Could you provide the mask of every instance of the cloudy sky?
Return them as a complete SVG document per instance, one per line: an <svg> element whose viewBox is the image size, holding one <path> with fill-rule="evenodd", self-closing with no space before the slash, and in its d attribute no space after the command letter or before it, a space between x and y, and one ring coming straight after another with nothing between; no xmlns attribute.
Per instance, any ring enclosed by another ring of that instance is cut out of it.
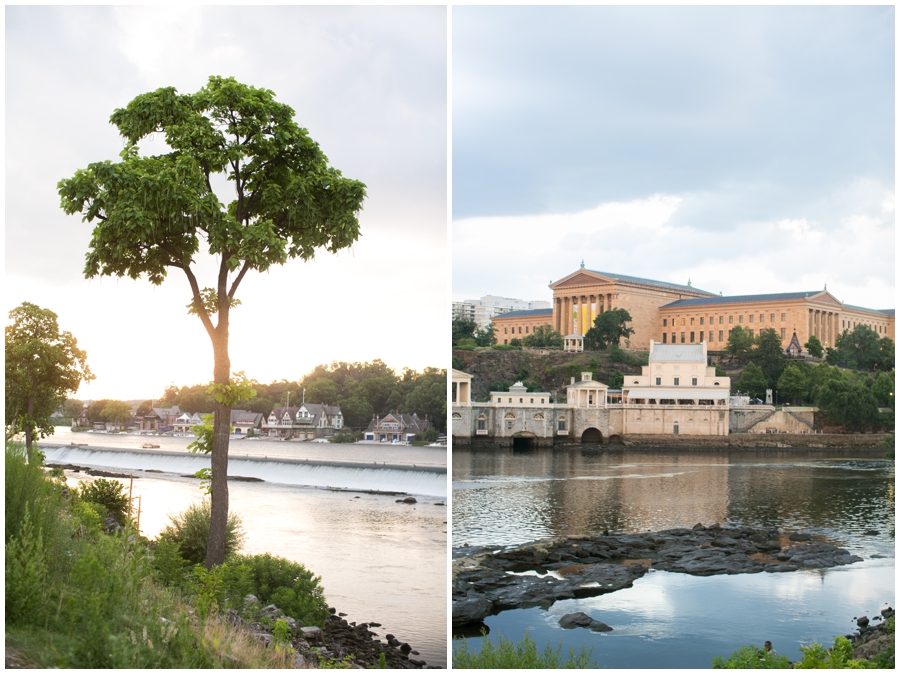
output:
<svg viewBox="0 0 900 674"><path fill-rule="evenodd" d="M212 379L212 346L198 319L185 313L191 295L184 275L174 270L162 286L111 277L84 280L82 272L92 226L60 210L57 183L90 163L117 158L124 144L108 117L139 94L168 85L190 94L202 88L210 75L233 76L242 83L269 89L296 111L296 118L344 175L367 183L359 243L335 256L320 253L313 262L292 261L263 275L250 273L237 293L243 304L231 313L231 366L263 382L299 378L319 363L381 359L394 368L444 366L449 347L447 227L447 22L445 7L352 8L282 7L6 7L6 312L25 300L56 311L62 329L71 331L87 353L96 381L78 391L82 399L158 397L170 382L186 386Z"/></svg>
<svg viewBox="0 0 900 674"><path fill-rule="evenodd" d="M683 283L725 295L822 289L823 285L843 302L875 308L894 308L894 80L894 7L455 7L453 11L453 151L452 298L458 300L494 294L524 299L550 300L547 284L575 271L583 259L587 268Z"/></svg>

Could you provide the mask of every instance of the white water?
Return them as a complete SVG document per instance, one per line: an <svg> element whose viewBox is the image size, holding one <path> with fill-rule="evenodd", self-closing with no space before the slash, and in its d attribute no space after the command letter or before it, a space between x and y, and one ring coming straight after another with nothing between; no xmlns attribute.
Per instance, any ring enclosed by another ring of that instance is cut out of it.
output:
<svg viewBox="0 0 900 674"><path fill-rule="evenodd" d="M365 467L360 463L344 463L333 461L314 461L291 459L271 459L263 457L230 457L228 475L258 478L265 481L288 485L364 490L395 491L441 498L445 498L447 493L446 469L440 467L402 466L373 463L372 467ZM181 475L194 473L211 464L207 456L174 451L53 446L41 443L47 462L109 468L122 470L159 471Z"/></svg>

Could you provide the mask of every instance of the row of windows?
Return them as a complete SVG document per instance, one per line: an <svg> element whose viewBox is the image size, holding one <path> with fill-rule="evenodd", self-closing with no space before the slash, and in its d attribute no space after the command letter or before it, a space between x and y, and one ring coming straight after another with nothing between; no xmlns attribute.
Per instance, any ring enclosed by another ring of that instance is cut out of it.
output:
<svg viewBox="0 0 900 674"><path fill-rule="evenodd" d="M695 320L699 320L699 325L703 325L707 317L690 317L689 319L684 318L680 318L680 325L685 327L687 319L690 325L695 325ZM773 323L776 322L776 313L769 313L769 322ZM758 314L759 318L758 322L762 323L766 322L766 314ZM716 317L708 316L708 325L714 325ZM718 315L718 324L724 324L725 315ZM754 323L756 315L751 315L748 316L748 323ZM728 324L734 324L734 315L728 315ZM744 324L744 315L738 315L738 324ZM662 327L668 327L668 321L671 319L663 318ZM676 325L679 319L675 318L670 320L672 328ZM786 313L781 313L781 322L786 321Z"/></svg>
<svg viewBox="0 0 900 674"><path fill-rule="evenodd" d="M880 325L874 326L871 324L861 322L846 320L842 320L842 329L851 329L855 328L858 324L866 325L874 330L880 334L886 334L887 330Z"/></svg>
<svg viewBox="0 0 900 674"><path fill-rule="evenodd" d="M699 342L707 341L711 343L715 341L721 342L725 342L724 330L718 330L718 340L715 339L715 331L711 330L708 333L708 338L706 338L706 331L701 331L698 333L691 331L688 333L684 332L680 332L680 343L697 343L697 334L699 334ZM678 343L678 333L672 331L671 336L671 344ZM786 340L786 328L780 328L780 339ZM662 335L662 343L668 343L668 334L664 332ZM747 331L752 338L754 335L754 329L748 329ZM686 335L689 335L689 340L686 340Z"/></svg>
<svg viewBox="0 0 900 674"><path fill-rule="evenodd" d="M512 334L516 334L516 327L509 328L504 326L504 334L509 334L509 330ZM518 334L523 334L522 326L518 326ZM525 326L524 334L529 334L529 326Z"/></svg>
<svg viewBox="0 0 900 674"><path fill-rule="evenodd" d="M691 381L691 386L698 386L698 378L692 376ZM656 377L655 380L657 386L662 386L662 377ZM680 386L680 377L674 377L674 386Z"/></svg>

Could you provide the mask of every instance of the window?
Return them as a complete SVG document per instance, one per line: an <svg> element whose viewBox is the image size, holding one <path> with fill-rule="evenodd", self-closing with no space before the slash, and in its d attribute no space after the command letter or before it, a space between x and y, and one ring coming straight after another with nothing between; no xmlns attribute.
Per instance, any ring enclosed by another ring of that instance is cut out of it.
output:
<svg viewBox="0 0 900 674"><path fill-rule="evenodd" d="M676 334L677 333L673 332L671 334L671 343L675 344L677 340L676 339Z"/></svg>
<svg viewBox="0 0 900 674"><path fill-rule="evenodd" d="M719 324L723 324L724 316L719 316Z"/></svg>
<svg viewBox="0 0 900 674"><path fill-rule="evenodd" d="M723 341L723 330L719 330L718 335L718 341L721 342Z"/></svg>
<svg viewBox="0 0 900 674"><path fill-rule="evenodd" d="M692 386L697 386L698 384L698 378L694 377L692 379Z"/></svg>
<svg viewBox="0 0 900 674"><path fill-rule="evenodd" d="M781 320L783 323L786 319L786 313L781 313Z"/></svg>
<svg viewBox="0 0 900 674"><path fill-rule="evenodd" d="M690 325L694 325L694 319L692 316L690 319Z"/></svg>
<svg viewBox="0 0 900 674"><path fill-rule="evenodd" d="M563 416L558 419L558 430L563 431L567 430L566 429L566 417Z"/></svg>
<svg viewBox="0 0 900 674"><path fill-rule="evenodd" d="M685 343L685 332L681 332L681 343Z"/></svg>
<svg viewBox="0 0 900 674"><path fill-rule="evenodd" d="M662 336L662 343L665 344L667 343L667 333L663 333Z"/></svg>
<svg viewBox="0 0 900 674"><path fill-rule="evenodd" d="M771 314L770 315L770 322L775 322L775 314L773 313Z"/></svg>
<svg viewBox="0 0 900 674"><path fill-rule="evenodd" d="M678 377L674 377L674 385L677 386L678 386L680 382L680 378Z"/></svg>
<svg viewBox="0 0 900 674"><path fill-rule="evenodd" d="M507 345L508 341L507 339L504 339L504 345Z"/></svg>
<svg viewBox="0 0 900 674"><path fill-rule="evenodd" d="M739 317L738 323L741 324L743 323L743 315L739 315L738 319Z"/></svg>
<svg viewBox="0 0 900 674"><path fill-rule="evenodd" d="M749 315L749 323L753 323L754 321L754 315ZM741 318L742 320L742 317Z"/></svg>
<svg viewBox="0 0 900 674"><path fill-rule="evenodd" d="M505 327L504 328L504 334L508 334L507 330L509 329Z"/></svg>
<svg viewBox="0 0 900 674"><path fill-rule="evenodd" d="M486 427L485 424L486 423L484 415L480 415L477 420L477 430L485 430Z"/></svg>
<svg viewBox="0 0 900 674"><path fill-rule="evenodd" d="M734 321L733 320L734 317L732 316L727 317L729 318L728 322L729 324L733 324Z"/></svg>
<svg viewBox="0 0 900 674"><path fill-rule="evenodd" d="M704 325L704 317L700 317L699 322L700 325Z"/></svg>
<svg viewBox="0 0 900 674"><path fill-rule="evenodd" d="M519 403L522 404L523 402L523 398L519 398Z"/></svg>
<svg viewBox="0 0 900 674"><path fill-rule="evenodd" d="M700 331L699 334L699 341L702 342L704 341L705 331Z"/></svg>
<svg viewBox="0 0 900 674"><path fill-rule="evenodd" d="M754 330L752 329L748 329L749 335L752 338L754 335Z"/></svg>
<svg viewBox="0 0 900 674"><path fill-rule="evenodd" d="M694 343L695 341L695 332L691 331L690 334L690 343Z"/></svg>
<svg viewBox="0 0 900 674"><path fill-rule="evenodd" d="M518 333L521 334L522 334L522 328L520 325L518 328Z"/></svg>
<svg viewBox="0 0 900 674"><path fill-rule="evenodd" d="M709 340L710 342L714 341L714 332L715 331L711 330L709 332Z"/></svg>
<svg viewBox="0 0 900 674"><path fill-rule="evenodd" d="M656 385L659 386L661 385L661 377L656 377Z"/></svg>
<svg viewBox="0 0 900 674"><path fill-rule="evenodd" d="M665 317L663 320L663 327L666 327L667 325L667 320Z"/></svg>
<svg viewBox="0 0 900 674"><path fill-rule="evenodd" d="M780 336L783 341L786 337L786 328L781 328L780 332Z"/></svg>
<svg viewBox="0 0 900 674"><path fill-rule="evenodd" d="M529 326L526 326L525 329L525 334L528 334L529 332Z"/></svg>

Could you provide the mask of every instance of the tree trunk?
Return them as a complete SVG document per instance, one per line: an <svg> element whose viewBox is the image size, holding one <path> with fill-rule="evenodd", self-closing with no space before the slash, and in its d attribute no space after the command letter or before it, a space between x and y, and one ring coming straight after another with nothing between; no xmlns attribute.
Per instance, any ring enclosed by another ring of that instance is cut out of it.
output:
<svg viewBox="0 0 900 674"><path fill-rule="evenodd" d="M28 399L27 414L27 419L24 425L25 435L26 458L29 465L32 461L33 425L34 411L37 387L37 383L33 381L31 394Z"/></svg>
<svg viewBox="0 0 900 674"><path fill-rule="evenodd" d="M224 562L229 503L227 477L231 406L216 401L214 408L214 436L211 457L212 478L211 483L211 518L205 567L209 569ZM227 325L220 322L219 330L213 340L213 347L215 360L214 383L226 385L230 380L230 361L228 353L228 336Z"/></svg>

